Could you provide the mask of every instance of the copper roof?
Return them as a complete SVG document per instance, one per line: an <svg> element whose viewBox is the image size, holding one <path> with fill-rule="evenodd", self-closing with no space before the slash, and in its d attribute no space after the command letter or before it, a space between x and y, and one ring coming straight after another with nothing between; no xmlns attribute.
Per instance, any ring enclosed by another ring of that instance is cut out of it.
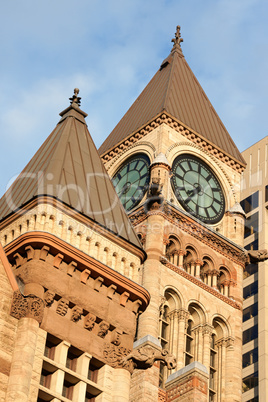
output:
<svg viewBox="0 0 268 402"><path fill-rule="evenodd" d="M169 114L191 129L240 162L244 165L244 160L229 134L206 95L198 81L184 58L180 45L181 41L179 31L178 26L173 48L168 58L164 60L160 68L108 137L98 150L101 155L112 149L130 135L151 121L158 115L164 112Z"/></svg>
<svg viewBox="0 0 268 402"><path fill-rule="evenodd" d="M102 163L87 127L85 120L86 114L79 107L80 99L75 94L71 99L71 105L60 114L61 120L18 177L0 200L0 219L2 220L14 212L19 212L21 207L38 196L48 196L60 201L74 209L77 213L81 213L116 235L121 237L140 248L141 246L136 234L117 195L108 175Z"/></svg>

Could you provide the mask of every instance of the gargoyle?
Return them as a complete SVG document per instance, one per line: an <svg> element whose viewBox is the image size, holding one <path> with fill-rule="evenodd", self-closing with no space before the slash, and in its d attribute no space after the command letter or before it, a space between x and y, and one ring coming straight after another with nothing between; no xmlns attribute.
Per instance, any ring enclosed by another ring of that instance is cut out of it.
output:
<svg viewBox="0 0 268 402"><path fill-rule="evenodd" d="M123 358L122 362L124 367L125 366L129 365L133 367L129 367L131 372L135 369L147 369L153 366L155 361L160 361L166 365L168 369L172 369L176 368L176 358L165 349L161 351L156 351L150 346L144 346L133 351Z"/></svg>
<svg viewBox="0 0 268 402"><path fill-rule="evenodd" d="M246 252L246 264L255 263L264 261L268 259L268 253L267 249L262 249L264 250L251 250Z"/></svg>

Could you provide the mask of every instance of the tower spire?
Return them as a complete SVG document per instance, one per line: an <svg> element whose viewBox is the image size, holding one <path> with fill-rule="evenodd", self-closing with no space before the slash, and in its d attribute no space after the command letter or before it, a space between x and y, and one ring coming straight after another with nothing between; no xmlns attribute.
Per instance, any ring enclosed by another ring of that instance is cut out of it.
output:
<svg viewBox="0 0 268 402"><path fill-rule="evenodd" d="M173 42L173 47L171 51L171 52L177 49L177 50L182 51L181 46L182 41L183 43L183 38L181 38L181 35L180 31L181 27L178 25L176 28L175 38L174 38L170 41Z"/></svg>
<svg viewBox="0 0 268 402"><path fill-rule="evenodd" d="M80 107L81 101L81 97L78 97L79 91L78 87L77 89L76 87L74 90L74 94L70 99L69 97L70 103L70 105L75 106L76 106Z"/></svg>

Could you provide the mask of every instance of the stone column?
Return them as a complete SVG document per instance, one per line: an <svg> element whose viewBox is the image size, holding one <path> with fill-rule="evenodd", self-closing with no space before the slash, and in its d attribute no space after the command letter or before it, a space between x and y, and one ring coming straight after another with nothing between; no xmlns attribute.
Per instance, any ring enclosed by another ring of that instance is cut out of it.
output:
<svg viewBox="0 0 268 402"><path fill-rule="evenodd" d="M199 325L198 330L198 337L199 341L198 348L198 353L197 360L200 362L204 361L203 360L203 326L201 325Z"/></svg>
<svg viewBox="0 0 268 402"><path fill-rule="evenodd" d="M235 342L233 338L229 337L227 340L226 350L225 381L225 386L226 398L225 396L226 401L241 401L242 397L242 392L241 387L237 387L237 384L241 383L241 358L242 350L241 339L236 339Z"/></svg>
<svg viewBox="0 0 268 402"><path fill-rule="evenodd" d="M196 270L195 274L196 278L200 279L200 269L203 264L202 261L198 260L197 260L195 264L196 264Z"/></svg>
<svg viewBox="0 0 268 402"><path fill-rule="evenodd" d="M6 402L20 401L21 402L28 401L30 397L30 384L33 377L33 371L34 367L39 327L43 317L44 307L43 297L44 293L43 287L34 283L28 283L24 289L25 297L18 291L14 292L11 310L11 315L19 320L18 323L12 359L6 398Z"/></svg>
<svg viewBox="0 0 268 402"><path fill-rule="evenodd" d="M130 392L130 380L131 376L129 371L122 369L119 368L114 370L113 383L113 397L112 401L115 402L129 402Z"/></svg>
<svg viewBox="0 0 268 402"><path fill-rule="evenodd" d="M228 297L229 295L229 283L230 285L229 281L224 281L223 286L224 284L224 290L223 292L224 296Z"/></svg>
<svg viewBox="0 0 268 402"><path fill-rule="evenodd" d="M175 354L177 358L177 370L185 366L185 354L184 356L185 348L185 335L186 325L189 317L189 313L188 311L184 309L180 309L178 313L178 321L179 319L178 326L178 342L177 353L175 353Z"/></svg>
<svg viewBox="0 0 268 402"><path fill-rule="evenodd" d="M220 339L220 340L216 342L217 354L217 368L216 377L215 382L216 380L216 386L215 386L217 394L217 401L220 402L225 400L225 376L226 354L226 347L227 343L226 339Z"/></svg>
<svg viewBox="0 0 268 402"><path fill-rule="evenodd" d="M183 258L185 254L185 251L184 250L180 250L179 252L178 265L179 267L183 268Z"/></svg>
<svg viewBox="0 0 268 402"><path fill-rule="evenodd" d="M6 398L6 402L13 402L15 401L24 402L28 401L34 361L39 327L38 323L35 319L24 317L19 320L17 330L16 337L12 359Z"/></svg>
<svg viewBox="0 0 268 402"><path fill-rule="evenodd" d="M168 318L169 316L169 348L171 352L173 350L174 336L174 313L173 311L169 314Z"/></svg>
<svg viewBox="0 0 268 402"><path fill-rule="evenodd" d="M174 310L172 313L173 317L173 323L172 342L172 348L170 344L170 353L171 353L177 358L178 345L178 341L180 336L179 329L179 319L178 321L179 314L178 310Z"/></svg>
<svg viewBox="0 0 268 402"><path fill-rule="evenodd" d="M206 367L209 373L210 369L210 351L211 339L213 328L213 327L208 324L205 324L203 328L203 363Z"/></svg>
<svg viewBox="0 0 268 402"><path fill-rule="evenodd" d="M217 289L217 282L218 272L217 270L213 270L212 273L212 287L215 289Z"/></svg>
<svg viewBox="0 0 268 402"><path fill-rule="evenodd" d="M142 285L148 290L151 296L150 303L145 312L141 314L139 321L138 335L138 339L148 335L150 335L156 338L158 337L159 316L160 294L160 271L161 267L160 258L162 256L164 232L165 220L161 214L156 212L148 212L147 227L147 233L145 246L145 250L147 254L147 258L144 264L143 273L143 281Z"/></svg>

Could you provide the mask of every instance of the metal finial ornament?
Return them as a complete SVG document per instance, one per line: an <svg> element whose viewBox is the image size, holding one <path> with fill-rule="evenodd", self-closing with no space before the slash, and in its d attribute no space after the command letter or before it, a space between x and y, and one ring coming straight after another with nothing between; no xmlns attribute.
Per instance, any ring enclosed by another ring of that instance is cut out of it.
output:
<svg viewBox="0 0 268 402"><path fill-rule="evenodd" d="M74 90L74 94L70 99L69 97L70 103L71 105L75 105L80 106L81 102L81 97L78 97L79 91L78 87L77 89L76 87Z"/></svg>
<svg viewBox="0 0 268 402"><path fill-rule="evenodd" d="M171 41L174 43L173 48L174 48L178 45L180 49L181 47L180 43L184 41L183 40L181 37L180 31L181 27L178 25L176 29L175 38L174 37Z"/></svg>

